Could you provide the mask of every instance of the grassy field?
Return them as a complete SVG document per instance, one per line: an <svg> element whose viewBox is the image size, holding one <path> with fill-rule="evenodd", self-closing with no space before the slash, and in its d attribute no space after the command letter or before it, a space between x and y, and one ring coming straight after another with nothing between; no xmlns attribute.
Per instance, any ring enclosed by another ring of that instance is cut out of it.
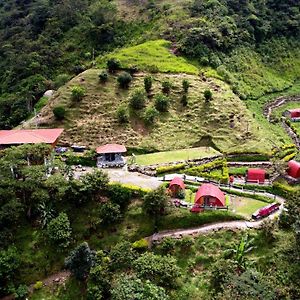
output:
<svg viewBox="0 0 300 300"><path fill-rule="evenodd" d="M242 215L247 218L250 218L253 213L257 210L267 205L265 202L249 198L242 197L238 196L230 195L230 209L234 212L238 214Z"/></svg>
<svg viewBox="0 0 300 300"><path fill-rule="evenodd" d="M140 165L147 165L163 163L179 161L191 159L199 159L205 157L209 157L220 154L220 152L219 152L214 149L210 147L197 147L199 148L181 149L183 150L171 151L159 152L150 154L140 155L136 156L136 163Z"/></svg>
<svg viewBox="0 0 300 300"><path fill-rule="evenodd" d="M157 72L170 73L177 73L198 74L199 72L198 68L188 62L185 58L174 55L171 51L171 43L165 40L154 40L156 41L151 41L135 46L127 48L122 49L112 53L106 56L98 58L99 67L106 67L106 61L110 58L115 58L119 60L123 68L135 66L139 69L145 71Z"/></svg>

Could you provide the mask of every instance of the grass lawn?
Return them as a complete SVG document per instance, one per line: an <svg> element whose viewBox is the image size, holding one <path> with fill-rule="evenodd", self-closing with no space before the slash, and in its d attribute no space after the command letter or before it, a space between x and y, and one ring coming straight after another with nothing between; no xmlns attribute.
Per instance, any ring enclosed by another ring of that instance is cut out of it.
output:
<svg viewBox="0 0 300 300"><path fill-rule="evenodd" d="M177 73L198 74L199 72L198 68L188 62L185 58L176 56L172 53L170 49L171 43L165 40L156 40L154 41L149 41L139 45L127 48L122 49L107 55L108 56L100 57L98 60L100 67L105 67L106 61L110 58L115 58L120 60L122 67L126 68L132 66L137 66L139 70L150 71L168 73Z"/></svg>
<svg viewBox="0 0 300 300"><path fill-rule="evenodd" d="M191 159L195 159L199 158L208 157L220 154L220 152L219 152L214 149L210 147L201 147L197 148L185 149L173 151L159 152L150 154L140 155L136 156L136 163L140 165L148 165L162 163L172 162L186 160Z"/></svg>
<svg viewBox="0 0 300 300"><path fill-rule="evenodd" d="M242 197L238 196L230 195L230 209L234 212L248 218L249 217L257 210L269 204L262 201L261 201L249 198Z"/></svg>

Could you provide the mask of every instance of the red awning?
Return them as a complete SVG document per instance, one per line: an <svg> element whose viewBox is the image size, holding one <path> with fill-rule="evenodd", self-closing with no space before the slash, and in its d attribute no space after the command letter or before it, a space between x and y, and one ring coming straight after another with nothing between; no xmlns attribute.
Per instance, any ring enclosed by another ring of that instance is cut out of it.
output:
<svg viewBox="0 0 300 300"><path fill-rule="evenodd" d="M1 130L0 133L0 145L8 145L31 144L35 144L40 143L53 144L59 137L62 133L64 129L30 129L26 130L20 129L22 130Z"/></svg>
<svg viewBox="0 0 300 300"><path fill-rule="evenodd" d="M288 167L288 175L294 178L300 178L300 163L294 160L290 161L289 160Z"/></svg>
<svg viewBox="0 0 300 300"><path fill-rule="evenodd" d="M170 188L175 185L179 186L180 187L182 188L180 189L185 189L185 185L183 181L180 177L176 177L170 182L169 187Z"/></svg>
<svg viewBox="0 0 300 300"><path fill-rule="evenodd" d="M266 172L265 170L261 169L248 169L247 174L247 181L252 182L256 182L263 183L265 182Z"/></svg>
<svg viewBox="0 0 300 300"><path fill-rule="evenodd" d="M119 153L123 153L127 152L127 150L125 146L117 144L107 144L102 146L101 146L96 149L96 152L99 154Z"/></svg>
<svg viewBox="0 0 300 300"><path fill-rule="evenodd" d="M206 183L204 184L198 188L195 199L195 203L197 203L201 197L205 197L208 196L213 197L219 200L222 205L225 206L225 196L223 192L218 187L213 184Z"/></svg>

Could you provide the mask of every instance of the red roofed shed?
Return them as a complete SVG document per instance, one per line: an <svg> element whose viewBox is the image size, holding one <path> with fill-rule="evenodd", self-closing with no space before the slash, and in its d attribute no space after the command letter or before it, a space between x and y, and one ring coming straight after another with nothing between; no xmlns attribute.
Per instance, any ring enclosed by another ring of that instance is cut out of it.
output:
<svg viewBox="0 0 300 300"><path fill-rule="evenodd" d="M247 182L260 183L264 183L265 181L266 175L266 171L262 169L248 169L247 174Z"/></svg>
<svg viewBox="0 0 300 300"><path fill-rule="evenodd" d="M123 153L127 152L127 150L125 146L117 144L108 144L101 146L96 149L96 152L99 154L106 154L119 153Z"/></svg>
<svg viewBox="0 0 300 300"><path fill-rule="evenodd" d="M27 144L34 144L43 143L50 144L54 147L57 143L59 137L62 133L64 129L57 128L59 129L32 129L10 130L0 130L0 146L5 147L16 145Z"/></svg>
<svg viewBox="0 0 300 300"><path fill-rule="evenodd" d="M290 161L289 160L288 167L288 175L294 178L300 178L300 163L294 160Z"/></svg>
<svg viewBox="0 0 300 300"><path fill-rule="evenodd" d="M288 110L289 113L291 118L300 118L300 108L296 108L298 109L294 109Z"/></svg>
<svg viewBox="0 0 300 300"><path fill-rule="evenodd" d="M198 188L195 199L195 204L199 205L200 206L207 206L224 207L225 205L225 195L217 186L213 184L206 183L204 184Z"/></svg>
<svg viewBox="0 0 300 300"><path fill-rule="evenodd" d="M176 177L170 182L169 187L169 188L171 192L173 197L177 197L177 196L180 191L185 189L185 185L183 181L180 177Z"/></svg>

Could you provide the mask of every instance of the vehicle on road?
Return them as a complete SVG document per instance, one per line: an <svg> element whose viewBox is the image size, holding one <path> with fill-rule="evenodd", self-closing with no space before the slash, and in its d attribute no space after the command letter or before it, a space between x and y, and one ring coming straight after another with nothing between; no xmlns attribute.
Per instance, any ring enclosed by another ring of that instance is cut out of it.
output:
<svg viewBox="0 0 300 300"><path fill-rule="evenodd" d="M256 220L266 217L278 210L279 210L280 204L278 203L273 203L269 205L262 208L261 208L254 213L252 214L252 218Z"/></svg>

